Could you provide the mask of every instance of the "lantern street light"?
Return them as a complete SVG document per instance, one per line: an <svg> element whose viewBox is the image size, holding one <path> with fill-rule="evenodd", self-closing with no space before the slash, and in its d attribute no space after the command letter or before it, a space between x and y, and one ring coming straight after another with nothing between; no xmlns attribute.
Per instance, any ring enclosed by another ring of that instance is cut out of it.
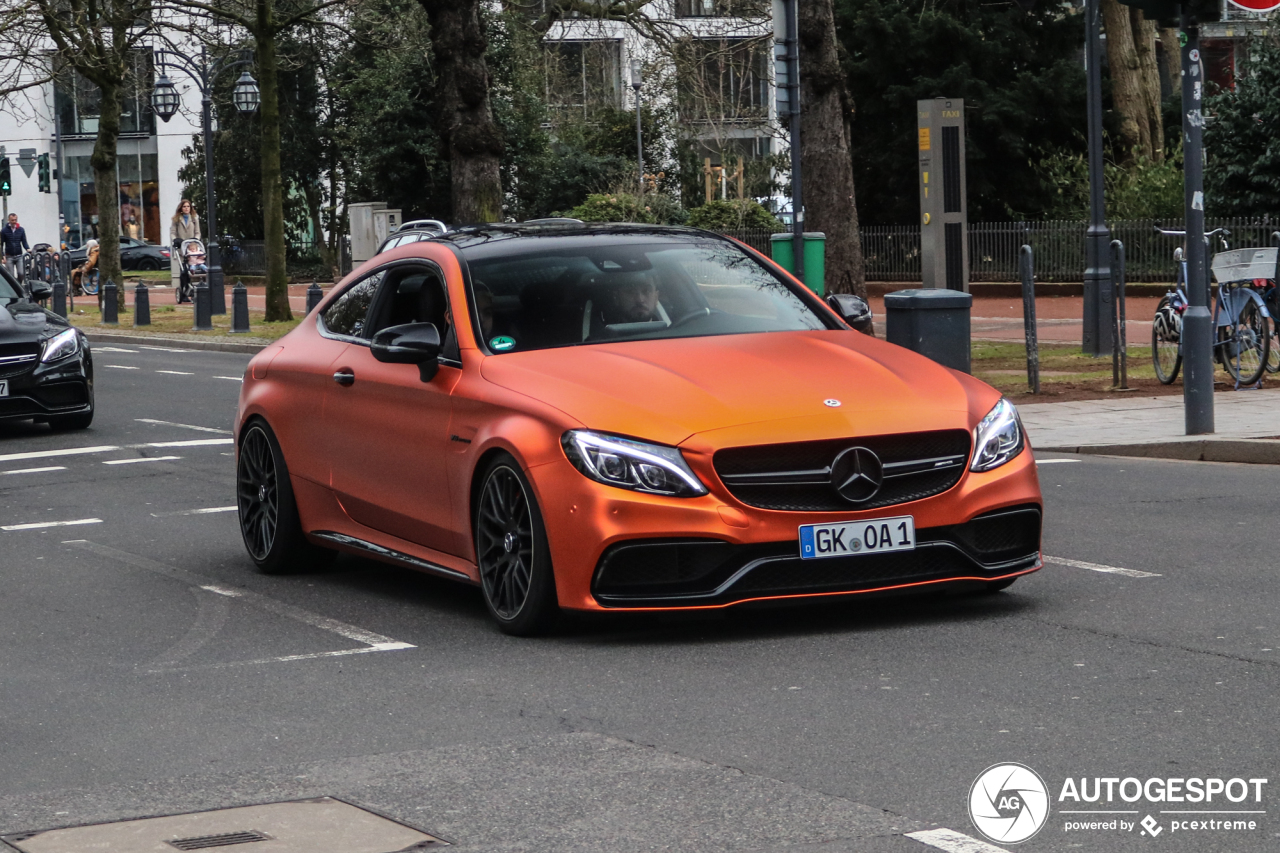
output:
<svg viewBox="0 0 1280 853"><path fill-rule="evenodd" d="M210 61L203 48L198 59L167 50L155 50L155 61L160 73L152 92L152 108L162 121L168 122L178 111L182 97L165 71L170 67L183 71L198 87L202 97L202 127L206 172L206 233L210 314L226 314L223 272L220 263L220 249L217 236L216 198L211 130L212 120L212 82L220 72L231 68L250 65L253 54L246 50L225 58ZM257 83L246 68L233 87L232 100L238 112L251 113L257 110L259 103L259 91Z"/></svg>
<svg viewBox="0 0 1280 853"><path fill-rule="evenodd" d="M639 58L633 58L630 63L631 77L631 85L635 93L636 108L637 153L639 185L639 195L644 196L644 177L641 111L642 64Z"/></svg>

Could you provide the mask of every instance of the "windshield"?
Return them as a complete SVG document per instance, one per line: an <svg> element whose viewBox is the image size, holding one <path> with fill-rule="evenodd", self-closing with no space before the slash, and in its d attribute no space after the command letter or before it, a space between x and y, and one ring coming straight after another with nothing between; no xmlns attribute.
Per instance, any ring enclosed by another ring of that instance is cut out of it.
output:
<svg viewBox="0 0 1280 853"><path fill-rule="evenodd" d="M544 244L527 252L469 260L476 312L484 339L494 353L611 342L769 332L817 330L833 328L784 283L739 247L725 241L708 238L657 242L594 240L574 240L561 249Z"/></svg>
<svg viewBox="0 0 1280 853"><path fill-rule="evenodd" d="M0 305L8 305L25 299L23 292L19 285L11 279L7 271L0 268Z"/></svg>

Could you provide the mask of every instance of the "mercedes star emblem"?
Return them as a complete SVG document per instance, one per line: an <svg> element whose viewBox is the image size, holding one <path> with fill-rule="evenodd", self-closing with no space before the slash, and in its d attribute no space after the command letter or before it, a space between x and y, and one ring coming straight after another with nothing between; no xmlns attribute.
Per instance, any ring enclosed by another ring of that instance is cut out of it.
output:
<svg viewBox="0 0 1280 853"><path fill-rule="evenodd" d="M864 447L853 447L842 451L834 460L831 467L831 484L843 498L852 503L863 503L875 496L883 483L883 470L881 461L873 451Z"/></svg>
<svg viewBox="0 0 1280 853"><path fill-rule="evenodd" d="M841 400L830 398L823 401L827 407L831 407L833 408L842 406Z"/></svg>

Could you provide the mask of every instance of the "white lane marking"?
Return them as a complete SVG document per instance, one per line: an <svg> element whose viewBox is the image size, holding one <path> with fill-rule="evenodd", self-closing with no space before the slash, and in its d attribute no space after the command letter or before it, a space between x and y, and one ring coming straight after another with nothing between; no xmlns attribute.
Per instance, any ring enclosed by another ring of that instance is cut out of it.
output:
<svg viewBox="0 0 1280 853"><path fill-rule="evenodd" d="M222 438L220 439L206 439L190 440L167 442L158 442L134 445L130 445L131 448L156 448L179 447L189 447L234 444L233 438Z"/></svg>
<svg viewBox="0 0 1280 853"><path fill-rule="evenodd" d="M146 345L138 345L140 349L171 353L186 353L201 352L198 350L182 349L161 347Z"/></svg>
<svg viewBox="0 0 1280 853"><path fill-rule="evenodd" d="M65 466L51 466L49 467L43 467L11 470L5 471L0 471L0 475L24 474L50 472L55 471L66 470Z"/></svg>
<svg viewBox="0 0 1280 853"><path fill-rule="evenodd" d="M905 836L929 846L952 853L1007 853L1003 849L955 831L944 828L937 828L928 830L906 833Z"/></svg>
<svg viewBox="0 0 1280 853"><path fill-rule="evenodd" d="M176 456L162 456L160 457L146 457L129 459L109 460L104 460L101 464L110 465L117 465L179 460L183 457Z"/></svg>
<svg viewBox="0 0 1280 853"><path fill-rule="evenodd" d="M204 585L199 588L213 592L217 594L229 597L241 597L241 593L239 591L211 584L212 585Z"/></svg>
<svg viewBox="0 0 1280 853"><path fill-rule="evenodd" d="M194 372L187 372L168 370L156 370L155 373L166 374L184 376L188 376L195 375Z"/></svg>
<svg viewBox="0 0 1280 853"><path fill-rule="evenodd" d="M74 520L49 522L42 522L21 524L4 526L0 526L0 531L17 531L92 524L102 523L102 519L96 518Z"/></svg>
<svg viewBox="0 0 1280 853"><path fill-rule="evenodd" d="M228 435L232 434L230 430L221 429L166 421L146 418L135 418L135 421L155 425L160 425L183 428L193 430Z"/></svg>
<svg viewBox="0 0 1280 853"><path fill-rule="evenodd" d="M157 513L151 513L150 516L158 518L181 516L233 512L237 510L238 506L229 506L225 507L215 507Z"/></svg>
<svg viewBox="0 0 1280 853"><path fill-rule="evenodd" d="M1078 463L1082 461L1077 459L1043 459L1035 461L1037 465L1046 464L1069 463Z"/></svg>
<svg viewBox="0 0 1280 853"><path fill-rule="evenodd" d="M232 381L243 382L243 377L225 376L213 376L212 378Z"/></svg>
<svg viewBox="0 0 1280 853"><path fill-rule="evenodd" d="M97 352L124 353L136 354L139 351L135 350L109 346L96 346L92 349Z"/></svg>
<svg viewBox="0 0 1280 853"><path fill-rule="evenodd" d="M102 367L117 369L128 370L137 370L141 368L135 366L131 366L111 364L106 364Z"/></svg>
<svg viewBox="0 0 1280 853"><path fill-rule="evenodd" d="M1138 578L1161 577L1161 574L1099 564L1088 562L1049 556L1044 556L1043 561L1051 563L1105 573L1117 574L1125 576Z"/></svg>
<svg viewBox="0 0 1280 853"><path fill-rule="evenodd" d="M256 607L363 644L362 648L190 667L180 669L209 669L342 656L417 648L412 645L327 617L303 609L248 590L238 590L237 598ZM218 584L209 584L207 579L186 571L143 557L86 540L68 540L63 543L79 548L204 589ZM152 672L174 671L179 668L149 669Z"/></svg>
<svg viewBox="0 0 1280 853"><path fill-rule="evenodd" d="M0 455L0 462L16 461L21 460L87 454L93 454L121 450L119 446L97 446L28 452Z"/></svg>

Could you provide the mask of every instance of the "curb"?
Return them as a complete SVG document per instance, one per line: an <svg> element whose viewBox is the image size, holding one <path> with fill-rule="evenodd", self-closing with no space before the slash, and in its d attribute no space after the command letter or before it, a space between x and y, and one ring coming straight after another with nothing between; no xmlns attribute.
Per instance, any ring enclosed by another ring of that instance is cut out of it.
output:
<svg viewBox="0 0 1280 853"><path fill-rule="evenodd" d="M213 340L174 338L139 334L91 332L84 333L90 342L140 345L148 344L173 348L247 354L257 354L271 343L229 342Z"/></svg>
<svg viewBox="0 0 1280 853"><path fill-rule="evenodd" d="M1045 447L1036 447L1038 451L1092 455L1101 455L1193 461L1280 465L1280 440L1270 439L1236 439L1224 438L1194 439L1138 444L1125 444Z"/></svg>

